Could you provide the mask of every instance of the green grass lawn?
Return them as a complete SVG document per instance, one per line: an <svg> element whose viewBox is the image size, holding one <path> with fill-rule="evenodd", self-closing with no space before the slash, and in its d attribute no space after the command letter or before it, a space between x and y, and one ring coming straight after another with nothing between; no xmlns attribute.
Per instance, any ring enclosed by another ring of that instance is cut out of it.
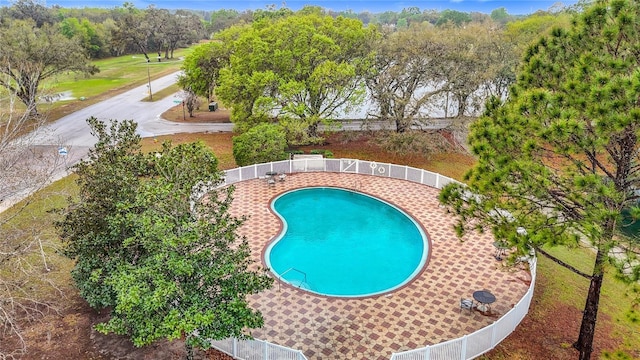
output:
<svg viewBox="0 0 640 360"><path fill-rule="evenodd" d="M633 359L622 353L630 353L637 350L640 339L640 314L634 303L639 295L634 292L634 286L617 279L615 269L609 267L606 272L600 299L597 329L606 323L612 327L612 332L610 336L621 340L622 346L604 354L603 358L620 359ZM541 303L537 305L543 307L550 307L559 302L582 311L584 306L590 281L564 268L541 256L538 265L539 270L548 280L544 293L540 295ZM578 247L555 246L557 247L544 247L547 252L583 272L591 275L595 259L595 253L593 249Z"/></svg>

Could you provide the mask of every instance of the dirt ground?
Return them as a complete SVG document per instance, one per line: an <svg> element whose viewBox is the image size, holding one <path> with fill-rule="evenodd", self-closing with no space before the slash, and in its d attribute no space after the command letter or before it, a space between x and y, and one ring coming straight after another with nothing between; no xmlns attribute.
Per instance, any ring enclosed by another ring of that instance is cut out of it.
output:
<svg viewBox="0 0 640 360"><path fill-rule="evenodd" d="M227 109L221 108L215 111L208 111L208 104L204 104L199 107L200 108L195 110L192 117L189 116L187 109L179 105L173 107L163 114L163 118L171 121L178 122L201 123L226 123L230 122L229 117L231 112Z"/></svg>
<svg viewBox="0 0 640 360"><path fill-rule="evenodd" d="M59 314L48 315L40 322L25 326L25 339L28 345L28 353L23 359L77 359L100 360L123 359L180 359L185 357L184 345L182 341L164 342L143 348L135 348L127 338L121 336L103 335L93 330L94 325L104 320L107 314L91 310L74 290L70 289L64 302L66 304ZM577 336L581 313L575 308L557 306L553 308L539 306L546 278L539 276L530 312L513 334L486 355L484 359L520 359L524 360L555 359L560 360L577 358L577 352L570 347ZM609 319L599 319L595 344L594 358L604 349L616 349L620 341L610 336L612 324ZM228 110L212 112L202 110L197 112L195 117L187 120L200 122L215 121L228 121ZM196 359L230 360L232 358L219 352L212 350L205 353L198 351ZM182 106L177 106L164 115L167 119L182 121ZM353 152L361 151L363 143L356 141L351 143L340 143L339 147L344 151L350 147Z"/></svg>

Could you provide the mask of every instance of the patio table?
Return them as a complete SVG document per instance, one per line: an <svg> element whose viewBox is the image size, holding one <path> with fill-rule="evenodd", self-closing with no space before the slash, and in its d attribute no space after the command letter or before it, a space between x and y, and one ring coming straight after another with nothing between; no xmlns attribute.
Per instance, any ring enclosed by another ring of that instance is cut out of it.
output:
<svg viewBox="0 0 640 360"><path fill-rule="evenodd" d="M473 292L473 297L477 302L481 304L476 308L480 311L485 312L489 310L490 310L490 305L496 301L496 297L492 293L487 290L481 290Z"/></svg>

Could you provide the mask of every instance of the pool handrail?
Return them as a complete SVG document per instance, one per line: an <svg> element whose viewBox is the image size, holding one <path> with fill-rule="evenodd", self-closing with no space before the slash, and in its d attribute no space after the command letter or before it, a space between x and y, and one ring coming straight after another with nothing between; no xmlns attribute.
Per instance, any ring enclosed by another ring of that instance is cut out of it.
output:
<svg viewBox="0 0 640 360"><path fill-rule="evenodd" d="M303 288L302 284L307 284L307 288L308 286L307 277L306 273L293 267L290 267L290 268L286 270L281 274L276 274L281 281L284 282L291 284L293 286L291 282L284 279L284 275L292 271L297 272L303 275L304 276L303 280L298 287L299 288ZM280 281L278 285L278 289L280 292Z"/></svg>

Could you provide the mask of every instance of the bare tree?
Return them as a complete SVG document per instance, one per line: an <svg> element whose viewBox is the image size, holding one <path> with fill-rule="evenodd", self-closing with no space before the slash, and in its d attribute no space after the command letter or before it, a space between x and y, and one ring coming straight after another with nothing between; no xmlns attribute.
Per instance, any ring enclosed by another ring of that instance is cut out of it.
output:
<svg viewBox="0 0 640 360"><path fill-rule="evenodd" d="M23 337L23 325L39 319L46 313L55 308L54 303L41 294L44 287L51 289L53 285L49 280L51 266L49 254L53 253L53 245L47 239L46 231L51 228L51 224L47 224L40 218L41 214L30 203L34 196L30 196L50 182L54 174L63 163L56 151L35 145L38 138L45 135L44 117L38 118L36 123L29 115L31 109L17 111L16 106L20 101L15 94L0 94L0 185L0 275L0 344L0 359L14 358L26 353L26 343ZM23 197L27 200L18 203ZM34 88L37 83L30 83ZM40 207L39 211L46 211Z"/></svg>
<svg viewBox="0 0 640 360"><path fill-rule="evenodd" d="M375 39L375 45L377 52L374 69L366 78L366 83L372 98L378 106L375 112L368 115L374 118L394 123L397 133L405 132L421 119L428 117L429 110L439 99L439 95L445 91L443 84L444 77L442 67L444 52L444 46L435 41L437 34L435 29L431 25L417 24L407 29L388 34L382 41Z"/></svg>
<svg viewBox="0 0 640 360"><path fill-rule="evenodd" d="M183 105L187 106L187 109L190 117L194 117L193 112L194 110L200 106L200 101L197 95L192 91L190 87L182 91Z"/></svg>

